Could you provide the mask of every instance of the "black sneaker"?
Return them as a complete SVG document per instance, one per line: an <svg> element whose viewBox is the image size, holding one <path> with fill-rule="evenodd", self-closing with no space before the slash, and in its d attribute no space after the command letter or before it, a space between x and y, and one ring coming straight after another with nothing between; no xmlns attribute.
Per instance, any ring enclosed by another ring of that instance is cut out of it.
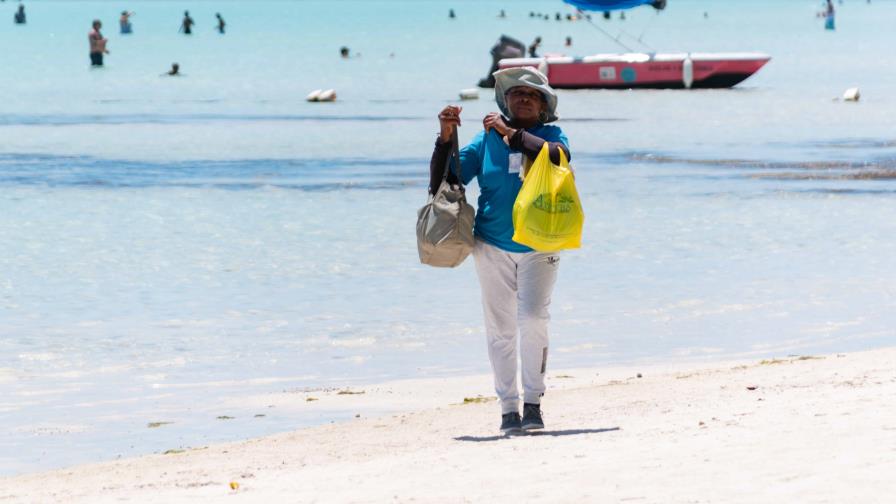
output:
<svg viewBox="0 0 896 504"><path fill-rule="evenodd" d="M504 434L509 434L515 432L519 432L521 429L521 422L520 415L516 412L511 412L502 415L502 421L500 429Z"/></svg>
<svg viewBox="0 0 896 504"><path fill-rule="evenodd" d="M528 430L543 429L544 425L539 404L524 403L523 412L523 416L521 426L521 430Z"/></svg>

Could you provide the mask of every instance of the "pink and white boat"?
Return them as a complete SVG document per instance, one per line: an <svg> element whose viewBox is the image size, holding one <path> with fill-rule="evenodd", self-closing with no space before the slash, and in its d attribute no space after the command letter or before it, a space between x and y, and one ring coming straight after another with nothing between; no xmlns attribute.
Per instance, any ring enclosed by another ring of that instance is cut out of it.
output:
<svg viewBox="0 0 896 504"><path fill-rule="evenodd" d="M491 73L479 83L480 87L494 87L494 81L490 74L496 70L514 67L535 67L546 75L552 87L569 89L586 88L626 89L639 88L728 88L742 82L763 67L772 58L767 54L755 52L722 53L704 52L671 53L633 52L617 40L613 40L628 52L575 57L560 55L547 55L543 57L524 57L527 48L519 41L503 35L491 51L493 59ZM583 11L598 11L609 17L610 11L631 9L649 5L661 12L666 6L667 0L562 0L578 9L576 19L584 19L591 24L590 17ZM530 48L530 54L534 53L534 48Z"/></svg>
<svg viewBox="0 0 896 504"><path fill-rule="evenodd" d="M691 88L728 88L742 82L760 69L772 58L768 55L755 52L738 53L644 53L598 54L584 57L548 56L537 58L506 58L498 61L498 67L502 69L516 67L535 67L546 75L552 87L570 89L591 88L619 89L648 88L686 89Z"/></svg>

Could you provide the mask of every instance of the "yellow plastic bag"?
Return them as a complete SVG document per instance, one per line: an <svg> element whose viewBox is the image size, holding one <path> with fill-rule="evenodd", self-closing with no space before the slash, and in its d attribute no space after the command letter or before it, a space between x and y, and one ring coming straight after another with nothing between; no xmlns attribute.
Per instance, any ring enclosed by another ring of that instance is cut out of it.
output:
<svg viewBox="0 0 896 504"><path fill-rule="evenodd" d="M530 247L538 252L549 252L580 247L584 216L574 179L564 152L560 149L560 165L554 165L550 159L546 142L529 170L514 204L512 216L514 227L513 241Z"/></svg>

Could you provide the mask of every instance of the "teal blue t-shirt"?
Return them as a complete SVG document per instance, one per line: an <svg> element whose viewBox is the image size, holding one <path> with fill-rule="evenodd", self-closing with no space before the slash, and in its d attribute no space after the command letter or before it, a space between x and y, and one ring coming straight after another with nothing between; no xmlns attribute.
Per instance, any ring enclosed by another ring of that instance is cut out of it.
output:
<svg viewBox="0 0 896 504"><path fill-rule="evenodd" d="M509 155L513 152L497 131L491 130L488 134L483 130L472 139L471 143L460 150L463 183L467 184L476 177L480 192L474 226L474 235L488 243L508 252L531 252L531 248L513 241L512 237L514 232L512 220L513 205L522 186L519 173L509 173ZM568 140L559 127L550 125L538 125L525 131L549 142L559 142L568 148Z"/></svg>

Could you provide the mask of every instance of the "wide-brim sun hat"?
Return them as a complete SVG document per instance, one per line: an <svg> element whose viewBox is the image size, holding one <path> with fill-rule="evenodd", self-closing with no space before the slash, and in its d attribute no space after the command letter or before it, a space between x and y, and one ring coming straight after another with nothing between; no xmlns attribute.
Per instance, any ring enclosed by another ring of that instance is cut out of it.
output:
<svg viewBox="0 0 896 504"><path fill-rule="evenodd" d="M547 77L536 69L528 67L515 67L497 71L492 74L495 79L495 98L500 111L507 117L512 117L505 99L505 95L511 88L520 86L532 88L541 92L545 99L546 105L545 113L546 119L541 122L548 123L558 120L556 113L557 97L555 92L548 83Z"/></svg>

